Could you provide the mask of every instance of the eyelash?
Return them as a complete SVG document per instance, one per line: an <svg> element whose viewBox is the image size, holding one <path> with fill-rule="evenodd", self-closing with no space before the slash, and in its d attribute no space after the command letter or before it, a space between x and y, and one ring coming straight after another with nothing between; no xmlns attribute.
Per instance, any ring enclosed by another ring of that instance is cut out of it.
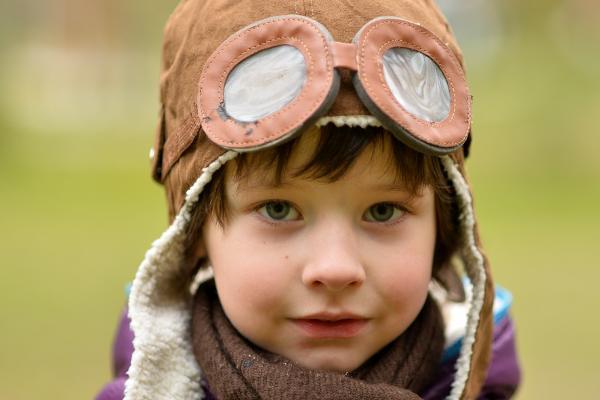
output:
<svg viewBox="0 0 600 400"><path fill-rule="evenodd" d="M290 202L285 200L274 199L267 201L263 202L253 207L253 211L257 213L261 217L262 221L270 225L275 226L280 226L286 223L291 223L296 221L299 219L287 220L274 220L264 216L259 210L266 206L270 204L277 203L283 203L287 204L298 213L299 217L303 216L298 210L298 209L294 204Z"/></svg>
<svg viewBox="0 0 600 400"><path fill-rule="evenodd" d="M401 222L405 219L406 215L410 213L406 206L404 204L396 202L379 202L381 203L376 203L370 206L365 212L365 213L369 211L372 207L379 205L389 205L402 212L402 215L390 221L365 221L367 222L385 226L392 226L397 224Z"/></svg>
<svg viewBox="0 0 600 400"><path fill-rule="evenodd" d="M281 226L281 224L290 223L294 222L301 218L290 220L274 220L264 216L259 210L268 205L274 203L285 203L287 204L298 213L299 217L302 217L302 215L296 206L292 203L288 201L275 199L260 203L252 208L253 211L260 215L263 222L273 226ZM404 214L390 221L383 221L379 222L375 221L366 221L364 222L373 223L382 226L392 226L404 220L405 216L410 213L410 212L404 204L396 202L380 202L369 206L363 215L367 213L372 207L379 205L389 205L401 211Z"/></svg>

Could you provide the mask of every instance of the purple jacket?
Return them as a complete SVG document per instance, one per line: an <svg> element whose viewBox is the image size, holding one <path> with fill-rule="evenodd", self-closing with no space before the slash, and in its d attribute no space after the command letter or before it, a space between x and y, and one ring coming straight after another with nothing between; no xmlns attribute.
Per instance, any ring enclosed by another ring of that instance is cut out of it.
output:
<svg viewBox="0 0 600 400"><path fill-rule="evenodd" d="M498 400L511 398L519 385L521 375L516 352L513 323L508 313L508 306L499 313L495 312L495 323L491 362L486 380L478 400ZM126 308L122 313L113 346L113 360L112 367L114 379L103 388L101 392L97 395L96 400L123 400L127 369L129 368L133 351L133 339L134 335L130 328L130 324ZM454 376L454 367L458 354L459 342L445 350L442 364L433 384L420 394L424 400L434 400L443 399L448 395ZM215 399L210 394L207 399Z"/></svg>

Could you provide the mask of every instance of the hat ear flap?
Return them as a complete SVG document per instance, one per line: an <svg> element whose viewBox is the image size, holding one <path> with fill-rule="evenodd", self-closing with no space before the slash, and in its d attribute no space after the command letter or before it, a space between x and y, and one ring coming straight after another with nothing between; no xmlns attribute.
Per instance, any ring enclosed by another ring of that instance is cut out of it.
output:
<svg viewBox="0 0 600 400"><path fill-rule="evenodd" d="M475 218L470 190L465 178L461 173L459 167L450 156L443 156L442 161L450 181L455 189L459 207L459 222L462 245L462 257L466 273L473 287L467 317L467 324L456 366L455 379L448 399L454 400L475 398L483 385L490 360L493 335L493 311L494 289L487 259L482 250Z"/></svg>
<svg viewBox="0 0 600 400"><path fill-rule="evenodd" d="M161 398L188 399L196 399L201 390L200 385L202 375L193 355L189 328L190 324L190 304L191 298L190 287L192 276L186 269L185 241L192 210L197 204L199 197L216 172L227 162L236 157L238 153L229 151L211 162L186 193L185 202L168 229L155 241L146 253L133 282L128 304L131 327L134 333L134 348L125 389L125 400L156 398L159 392Z"/></svg>

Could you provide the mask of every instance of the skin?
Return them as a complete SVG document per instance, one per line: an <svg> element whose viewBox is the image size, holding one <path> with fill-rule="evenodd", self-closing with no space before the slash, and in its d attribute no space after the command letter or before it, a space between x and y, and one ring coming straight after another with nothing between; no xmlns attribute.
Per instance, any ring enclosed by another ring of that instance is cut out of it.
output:
<svg viewBox="0 0 600 400"><path fill-rule="evenodd" d="M353 371L407 329L417 316L426 299L431 273L435 242L435 214L433 190L426 186L418 193L409 193L395 178L395 171L390 168L391 146L366 149L342 178L334 182L328 182L285 176L283 185L275 187L264 177L267 172L254 174L242 181L233 180L231 165L226 169L225 192L229 216L225 227L220 226L214 218L209 218L203 228L203 239L199 251L206 254L213 269L219 298L227 316L235 328L251 342L307 368L343 372ZM349 312L360 318L361 328L350 337L314 338L297 323L313 313L335 313ZM305 134L289 160L289 172L302 165L314 147L315 135Z"/></svg>

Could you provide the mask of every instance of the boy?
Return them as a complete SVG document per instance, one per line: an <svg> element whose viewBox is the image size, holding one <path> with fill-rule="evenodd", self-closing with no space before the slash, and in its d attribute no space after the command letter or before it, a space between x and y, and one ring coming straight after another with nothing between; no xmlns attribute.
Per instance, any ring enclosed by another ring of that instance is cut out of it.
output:
<svg viewBox="0 0 600 400"><path fill-rule="evenodd" d="M135 278L129 301L129 315L134 334L131 364L126 356L117 368L126 373L125 398L260 398L401 399L428 398L509 398L519 382L510 321L505 315L493 314L494 291L486 259L480 249L469 191L462 173L463 149L470 133L470 99L463 72L460 52L442 15L431 1L327 2L235 2L188 0L179 5L166 28L161 88L162 116L154 152L154 178L165 184L172 225L150 248ZM469 280L467 301L452 304L449 299L464 299L463 286L450 260L460 254ZM121 398L124 376L121 381L107 387L98 398Z"/></svg>

